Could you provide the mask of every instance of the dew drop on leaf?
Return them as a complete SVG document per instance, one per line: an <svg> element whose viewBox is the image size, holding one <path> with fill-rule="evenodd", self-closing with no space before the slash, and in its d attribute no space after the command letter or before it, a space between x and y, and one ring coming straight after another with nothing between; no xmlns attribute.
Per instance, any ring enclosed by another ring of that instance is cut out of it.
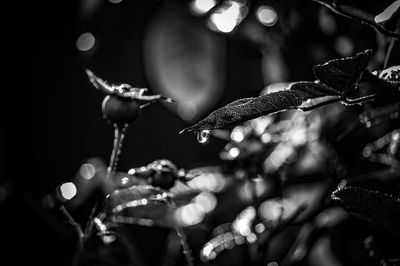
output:
<svg viewBox="0 0 400 266"><path fill-rule="evenodd" d="M203 143L207 142L209 138L210 134L210 130L202 130L197 133L197 138L198 142Z"/></svg>

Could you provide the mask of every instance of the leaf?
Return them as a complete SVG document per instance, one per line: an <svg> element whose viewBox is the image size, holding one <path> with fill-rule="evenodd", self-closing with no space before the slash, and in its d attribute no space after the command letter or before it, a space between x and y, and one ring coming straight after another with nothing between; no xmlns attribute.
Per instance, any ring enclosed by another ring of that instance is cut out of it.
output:
<svg viewBox="0 0 400 266"><path fill-rule="evenodd" d="M330 96L340 96L340 92L337 91L322 83L317 80L317 81L313 82L305 81L298 82L294 82L289 84L288 89L292 91L298 91L302 93L302 94L303 101L316 98Z"/></svg>
<svg viewBox="0 0 400 266"><path fill-rule="evenodd" d="M87 69L86 68L86 73L89 78L90 81L95 88L100 90L107 94L113 94L114 92L114 88L113 86L108 84L107 82L100 78L95 75L91 70Z"/></svg>
<svg viewBox="0 0 400 266"><path fill-rule="evenodd" d="M368 50L359 53L352 57L348 57L344 58L331 60L324 64L317 65L313 67L313 71L314 75L320 82L325 84L338 92L344 96L348 96L356 88L361 77L368 64L369 59L372 53L372 50Z"/></svg>
<svg viewBox="0 0 400 266"><path fill-rule="evenodd" d="M147 92L147 88L136 88L124 83L117 85L112 84L112 85L109 84L104 80L95 75L90 69L86 69L86 73L90 81L95 88L109 95L115 94L116 95L123 98L127 98L142 101L146 104L140 104L141 108L148 106L157 101L162 100L169 102L176 102L172 99L161 95L144 95L145 92Z"/></svg>
<svg viewBox="0 0 400 266"><path fill-rule="evenodd" d="M380 79L395 85L400 85L400 66L393 66L380 71L375 71L371 73L376 76Z"/></svg>
<svg viewBox="0 0 400 266"><path fill-rule="evenodd" d="M391 195L385 194L377 191L373 191L357 187L346 186L333 192L332 197L335 200L339 200L345 209L352 214L367 220L388 234L395 234L400 236L400 200Z"/></svg>
<svg viewBox="0 0 400 266"><path fill-rule="evenodd" d="M286 89L279 91L251 98L240 99L226 105L214 111L209 115L198 123L183 130L180 132L190 131L199 132L203 130L209 130L228 127L262 116L271 114L282 111L301 107L304 101L311 99L329 96L335 96L345 98L355 90L368 64L369 58L372 52L371 50L367 50L352 57L332 60L324 64L314 66L313 70L314 74L317 79L315 82L306 81L290 83Z"/></svg>
<svg viewBox="0 0 400 266"><path fill-rule="evenodd" d="M393 66L383 70L377 70L372 72L366 71L363 73L362 82L370 85L374 90L374 94L384 94L388 95L389 94L394 96L392 97L399 97L400 92L399 87L400 89L400 66Z"/></svg>
<svg viewBox="0 0 400 266"><path fill-rule="evenodd" d="M97 218L108 224L109 223L134 224L150 226L167 227L174 227L174 222L172 218L175 209L169 202L172 195L169 192L149 185L135 185L128 188L114 190L113 192L109 194L102 204L101 210Z"/></svg>
<svg viewBox="0 0 400 266"><path fill-rule="evenodd" d="M375 16L374 21L377 23L384 23L390 20L397 11L399 10L400 6L400 0L397 0L390 5L383 11L379 14Z"/></svg>
<svg viewBox="0 0 400 266"><path fill-rule="evenodd" d="M214 111L205 118L196 124L181 131L198 132L202 130L210 130L219 128L223 128L241 123L251 119L266 115L271 114L292 108L297 108L302 105L303 102L309 99L327 96L339 96L338 92L320 83L304 81L305 82L296 82L292 83L284 90L262 95L257 97L240 99L230 103Z"/></svg>

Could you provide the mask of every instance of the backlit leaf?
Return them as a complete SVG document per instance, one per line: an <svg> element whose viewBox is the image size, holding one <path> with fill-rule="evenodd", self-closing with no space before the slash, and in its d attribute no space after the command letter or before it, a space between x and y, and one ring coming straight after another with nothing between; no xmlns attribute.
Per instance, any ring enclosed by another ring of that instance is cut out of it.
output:
<svg viewBox="0 0 400 266"><path fill-rule="evenodd" d="M352 57L348 57L344 58L331 60L324 64L314 66L313 71L314 75L320 82L325 84L335 90L346 96L350 94L356 87L362 75L368 64L369 59L372 53L372 50L367 50Z"/></svg>
<svg viewBox="0 0 400 266"><path fill-rule="evenodd" d="M383 23L389 21L393 16L399 9L400 5L400 0L396 0L398 1L395 1L390 5L383 11L374 18L374 21L377 23Z"/></svg>
<svg viewBox="0 0 400 266"><path fill-rule="evenodd" d="M294 82L289 84L284 90L274 92L251 98L240 99L226 105L214 111L209 115L198 123L183 130L180 132L189 131L198 132L202 130L209 130L233 126L249 120L289 109L300 108L304 102L310 99L320 98L328 96L347 97L357 88L358 83L366 69L371 54L371 50L367 50L352 57L332 60L322 65L317 65L312 69L317 80L313 82L309 81Z"/></svg>
<svg viewBox="0 0 400 266"><path fill-rule="evenodd" d="M385 69L381 71L375 71L371 73L380 79L395 85L400 85L400 66L396 65L398 66L393 66Z"/></svg>
<svg viewBox="0 0 400 266"><path fill-rule="evenodd" d="M298 108L305 100L327 96L339 96L338 92L320 83L304 81L291 83L286 90L279 91L251 98L240 99L230 103L214 111L207 117L196 124L183 130L184 131L192 131L197 132L203 130L209 130L231 126L262 116L282 111L287 109Z"/></svg>

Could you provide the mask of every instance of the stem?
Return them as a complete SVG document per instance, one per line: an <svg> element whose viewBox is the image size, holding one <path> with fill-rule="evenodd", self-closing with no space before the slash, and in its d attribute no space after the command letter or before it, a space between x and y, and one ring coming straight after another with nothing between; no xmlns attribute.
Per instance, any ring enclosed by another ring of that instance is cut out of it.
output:
<svg viewBox="0 0 400 266"><path fill-rule="evenodd" d="M79 241L82 245L82 241L84 237L84 234L81 228L81 227L70 214L63 204L60 208L60 209L63 214L68 220L68 221L74 228L77 231L78 235Z"/></svg>
<svg viewBox="0 0 400 266"><path fill-rule="evenodd" d="M352 105L359 104L371 101L376 99L380 97L379 96L375 94L371 95L369 95L354 99L343 99L342 101L347 104Z"/></svg>
<svg viewBox="0 0 400 266"><path fill-rule="evenodd" d="M358 98L352 99L341 97L325 101L311 106L305 107L291 107L286 109L298 109L304 111L310 111L314 109L318 108L322 106L327 105L332 103L341 102L348 105L352 105L361 104L381 98L399 98L399 95L392 94L388 94L384 95L384 94L380 95L376 94L371 94L373 95L369 95Z"/></svg>
<svg viewBox="0 0 400 266"><path fill-rule="evenodd" d="M183 253L185 257L186 263L187 261L187 266L194 266L192 253L187 241L186 235L185 233L179 225L175 225L175 229L179 238L183 249ZM171 207L176 208L176 205L174 201L170 198L168 199L167 200L167 205L168 203Z"/></svg>
<svg viewBox="0 0 400 266"><path fill-rule="evenodd" d="M391 52L393 48L394 44L396 40L396 39L392 37L390 41L389 46L387 52L385 56L384 64L383 68L385 69L387 66Z"/></svg>
<svg viewBox="0 0 400 266"><path fill-rule="evenodd" d="M183 253L185 257L187 264L187 266L194 266L193 259L191 252L191 251L187 242L186 235L183 231L179 226L176 226L175 228L178 236L180 240L181 244L183 248Z"/></svg>
<svg viewBox="0 0 400 266"><path fill-rule="evenodd" d="M387 52L385 56L385 59L383 68L386 68L391 54L393 48L395 43L396 39L392 37L390 41L389 46ZM398 19L396 23L396 25L395 32L398 33L399 26L400 22L400 19Z"/></svg>
<svg viewBox="0 0 400 266"><path fill-rule="evenodd" d="M116 170L118 164L119 156L121 152L123 142L128 125L129 124L125 124L125 125L121 127L120 125L114 124L115 131L114 132L114 139L113 148L110 160L108 169L107 170L106 179L109 179L111 176Z"/></svg>
<svg viewBox="0 0 400 266"><path fill-rule="evenodd" d="M394 31L389 30L383 26L379 24L377 24L374 20L373 15L359 9L353 7L347 6L341 5L343 6L337 5L336 6L335 0L333 3L329 3L322 0L310 0L312 1L320 4L328 8L335 13L342 16L349 18L358 20L366 24L371 27L372 27L381 33L387 36L395 38L400 38L400 34Z"/></svg>
<svg viewBox="0 0 400 266"><path fill-rule="evenodd" d="M326 105L333 103L339 102L345 100L344 98L340 97L341 98L337 98L325 101L308 107L302 107L296 108L294 109L299 109L303 111L310 111L312 110L320 107Z"/></svg>

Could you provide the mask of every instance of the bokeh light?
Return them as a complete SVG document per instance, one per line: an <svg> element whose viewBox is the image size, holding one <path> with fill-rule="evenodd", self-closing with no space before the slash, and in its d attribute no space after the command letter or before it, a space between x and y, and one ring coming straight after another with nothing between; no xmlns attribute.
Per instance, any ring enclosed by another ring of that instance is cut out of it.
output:
<svg viewBox="0 0 400 266"><path fill-rule="evenodd" d="M211 14L209 21L209 26L212 30L217 31L224 33L229 33L233 31L241 22L246 16L248 12L248 9L244 3L237 1L227 1L217 10Z"/></svg>
<svg viewBox="0 0 400 266"><path fill-rule="evenodd" d="M342 56L351 56L355 49L353 41L348 37L346 36L340 36L335 40L334 45L334 47L337 53Z"/></svg>
<svg viewBox="0 0 400 266"><path fill-rule="evenodd" d="M187 182L187 184L190 188L203 191L219 192L223 190L225 187L227 183L226 179L221 173L195 169L196 170L189 171L188 176L194 176L192 179Z"/></svg>
<svg viewBox="0 0 400 266"><path fill-rule="evenodd" d="M180 102L177 107L177 113L182 119L186 121L190 121L194 119L195 118L197 114L197 110L196 106L193 102L189 101L182 101L184 102Z"/></svg>
<svg viewBox="0 0 400 266"><path fill-rule="evenodd" d="M200 205L204 210L206 213L213 211L217 204L217 199L215 195L209 192L205 191L203 192L202 192L193 199L194 203L196 203Z"/></svg>
<svg viewBox="0 0 400 266"><path fill-rule="evenodd" d="M256 15L259 22L265 26L270 26L268 27L275 25L278 20L278 16L276 12L272 7L268 6L261 6L257 8Z"/></svg>
<svg viewBox="0 0 400 266"><path fill-rule="evenodd" d="M82 165L81 166L79 169L79 174L83 179L88 180L92 179L95 175L96 174L96 170L93 164L89 163L86 163Z"/></svg>
<svg viewBox="0 0 400 266"><path fill-rule="evenodd" d="M196 203L191 203L177 209L174 216L178 224L182 226L189 226L194 225L200 223L203 219L206 213L200 204Z"/></svg>
<svg viewBox="0 0 400 266"><path fill-rule="evenodd" d="M66 200L70 200L75 197L77 193L77 189L74 183L70 182L69 182L62 184L60 187L61 196Z"/></svg>
<svg viewBox="0 0 400 266"><path fill-rule="evenodd" d="M283 212L283 207L281 201L275 199L271 199L266 201L261 204L258 210L260 217L267 221L275 221L279 219Z"/></svg>
<svg viewBox="0 0 400 266"><path fill-rule="evenodd" d="M83 52L91 50L94 47L95 43L95 38L93 34L89 32L88 32L81 34L78 38L76 42L76 46L78 50L83 51Z"/></svg>
<svg viewBox="0 0 400 266"><path fill-rule="evenodd" d="M203 15L210 11L217 3L217 1L215 0L195 0L190 4L190 8L193 14L198 15Z"/></svg>

